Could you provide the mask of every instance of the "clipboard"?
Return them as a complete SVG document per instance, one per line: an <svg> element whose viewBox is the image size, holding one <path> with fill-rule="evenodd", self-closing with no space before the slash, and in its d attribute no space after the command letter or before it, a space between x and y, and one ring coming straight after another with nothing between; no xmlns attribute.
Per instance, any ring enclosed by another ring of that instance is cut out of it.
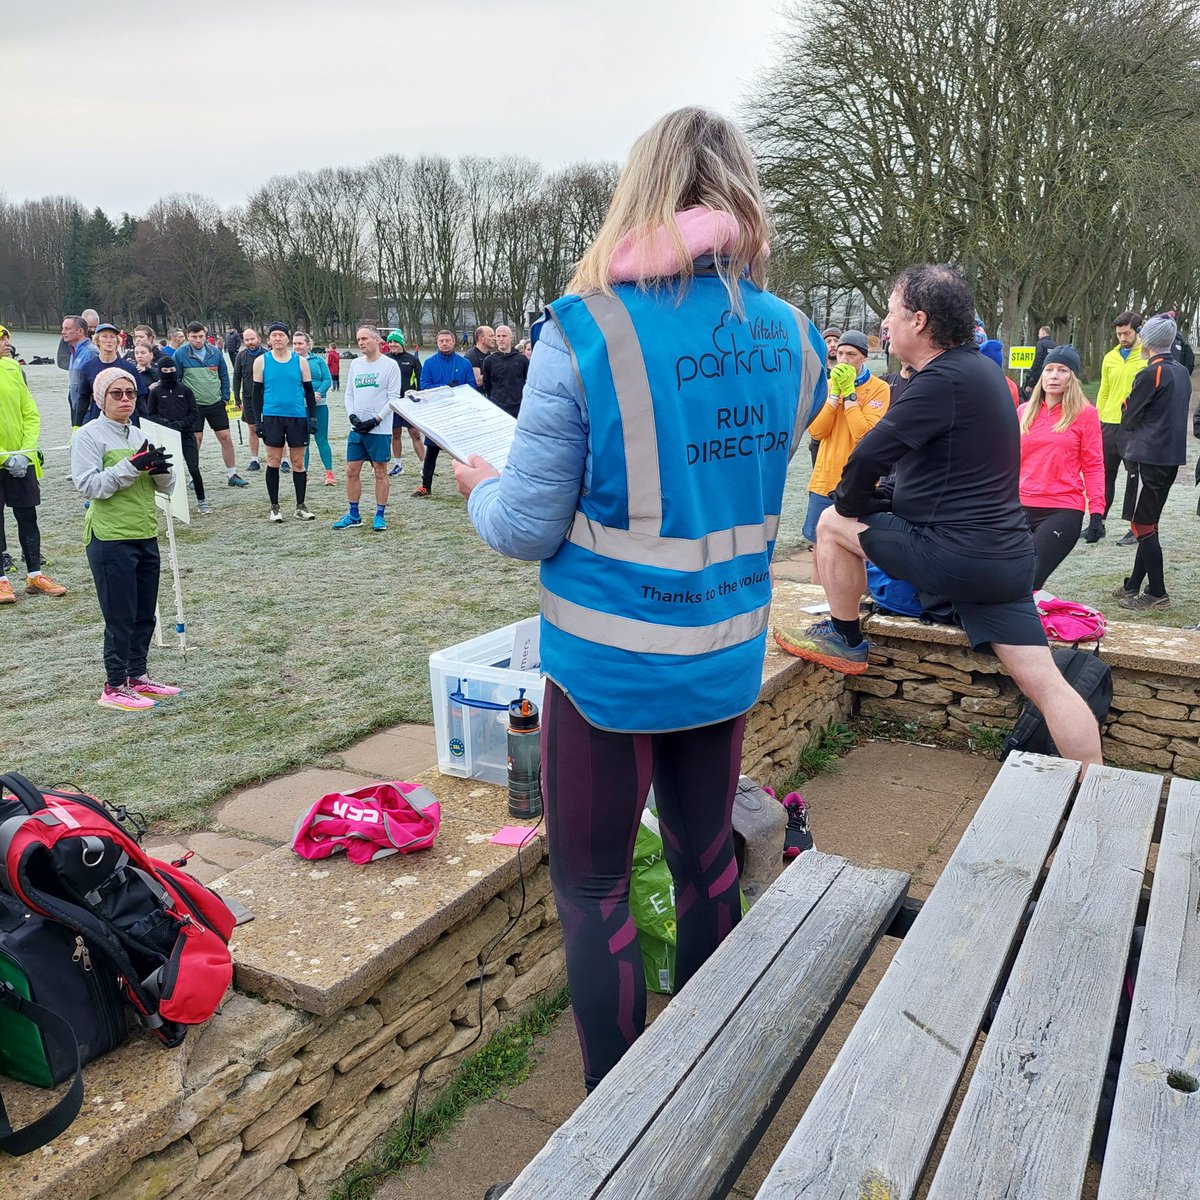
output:
<svg viewBox="0 0 1200 1200"><path fill-rule="evenodd" d="M457 460L466 463L472 455L479 455L501 472L506 464L516 428L516 419L466 384L407 392L405 397L388 401L388 407Z"/></svg>

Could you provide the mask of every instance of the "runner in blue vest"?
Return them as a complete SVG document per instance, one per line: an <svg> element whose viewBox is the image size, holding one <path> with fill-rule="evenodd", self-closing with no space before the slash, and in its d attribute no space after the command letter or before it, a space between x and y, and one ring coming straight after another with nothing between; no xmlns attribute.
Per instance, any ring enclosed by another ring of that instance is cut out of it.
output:
<svg viewBox="0 0 1200 1200"><path fill-rule="evenodd" d="M544 779L552 874L588 1088L598 1083L644 1026L644 972L628 902L631 847L652 780L678 904L677 987L685 984L739 920L740 906L730 818L746 712L759 696L771 591L770 567L789 460L825 394L824 343L805 315L764 289L768 226L752 156L736 126L711 112L689 107L667 115L635 143L598 237L539 328L508 466L500 476L478 456L454 468L473 522L488 545L511 557L541 561L541 653L547 680Z"/></svg>
<svg viewBox="0 0 1200 1200"><path fill-rule="evenodd" d="M269 520L279 524L284 520L279 505L279 477L284 445L288 448L296 503L295 516L302 521L313 521L314 515L305 504L307 480L305 453L310 436L317 431L316 400L308 360L291 348L289 328L282 322L273 322L268 329L269 352L255 359L253 365L254 400L258 423L257 433L266 448L267 464L265 480L271 507Z"/></svg>

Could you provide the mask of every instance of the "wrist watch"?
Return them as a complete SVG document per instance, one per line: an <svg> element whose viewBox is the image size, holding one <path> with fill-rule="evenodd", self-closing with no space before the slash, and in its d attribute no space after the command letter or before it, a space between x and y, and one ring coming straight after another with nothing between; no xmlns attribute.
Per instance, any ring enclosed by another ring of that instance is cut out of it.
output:
<svg viewBox="0 0 1200 1200"><path fill-rule="evenodd" d="M853 391L844 397L844 402L848 404L851 403L857 403L858 401L857 393Z"/></svg>

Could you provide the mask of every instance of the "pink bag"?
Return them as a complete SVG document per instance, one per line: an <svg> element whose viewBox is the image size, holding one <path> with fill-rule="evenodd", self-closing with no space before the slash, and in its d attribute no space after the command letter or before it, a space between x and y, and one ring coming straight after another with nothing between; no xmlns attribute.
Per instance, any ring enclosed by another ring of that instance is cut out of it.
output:
<svg viewBox="0 0 1200 1200"><path fill-rule="evenodd" d="M398 853L408 853L431 846L440 828L440 804L424 786L408 782L373 783L350 793L331 793L321 797L297 823L292 847L295 853L308 859L321 859L343 851L352 862L361 864Z"/></svg>
<svg viewBox="0 0 1200 1200"><path fill-rule="evenodd" d="M1097 640L1106 633L1106 620L1102 613L1088 606L1064 600L1042 592L1036 599L1038 612L1047 636L1068 643Z"/></svg>

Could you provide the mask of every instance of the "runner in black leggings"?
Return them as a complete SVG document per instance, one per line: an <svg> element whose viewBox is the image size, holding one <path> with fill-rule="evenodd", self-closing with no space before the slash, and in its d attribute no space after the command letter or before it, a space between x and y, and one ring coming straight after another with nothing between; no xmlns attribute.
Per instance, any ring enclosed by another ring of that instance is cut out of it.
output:
<svg viewBox="0 0 1200 1200"><path fill-rule="evenodd" d="M589 984L571 993L587 1085L591 1090L619 1059L645 1024L646 991L641 952L629 905L631 863L640 815L653 780L666 857L675 884L677 927L675 992L687 982L740 919L740 895L731 826L733 799L739 776L744 715L712 726L653 735L608 732L589 724L555 684L547 682L543 748L551 872L563 931L569 977Z"/></svg>
<svg viewBox="0 0 1200 1200"><path fill-rule="evenodd" d="M1146 321L1141 335L1148 366L1136 376L1122 414L1122 431L1125 437L1125 462L1135 464L1138 487L1131 511L1127 512L1137 544L1133 569L1113 593L1121 608L1133 610L1162 609L1171 606L1164 575L1163 555L1158 533L1159 523L1178 470L1186 461L1187 422L1191 391L1189 374L1170 352L1178 331L1175 321L1163 313Z"/></svg>
<svg viewBox="0 0 1200 1200"><path fill-rule="evenodd" d="M1080 538L1085 507L1098 514L1103 511L1105 484L1102 436L1097 410L1089 404L1079 384L1080 357L1074 346L1064 345L1049 350L1029 401L1018 408L1021 434L1020 499L1033 534L1037 558L1033 590L1040 591Z"/></svg>

